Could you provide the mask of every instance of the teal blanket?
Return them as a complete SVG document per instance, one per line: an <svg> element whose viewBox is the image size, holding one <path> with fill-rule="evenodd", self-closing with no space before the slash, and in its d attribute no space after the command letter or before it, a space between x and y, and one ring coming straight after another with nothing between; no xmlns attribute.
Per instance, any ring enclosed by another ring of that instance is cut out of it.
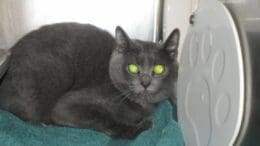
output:
<svg viewBox="0 0 260 146"><path fill-rule="evenodd" d="M3 146L180 146L184 145L182 133L178 124L173 118L173 114L174 110L176 111L169 102L170 101L165 101L159 105L155 112L151 117L153 120L155 125L153 128L142 133L134 140L113 139L109 137L102 133L91 130L85 129L79 129L63 127L45 126L34 125L24 122L20 120L16 117L9 113L4 111L0 111L0 145Z"/></svg>

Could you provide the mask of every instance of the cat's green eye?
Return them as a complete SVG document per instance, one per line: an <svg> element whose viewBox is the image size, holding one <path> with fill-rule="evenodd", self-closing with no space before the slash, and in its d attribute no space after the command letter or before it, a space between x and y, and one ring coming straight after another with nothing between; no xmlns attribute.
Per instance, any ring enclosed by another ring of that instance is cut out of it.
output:
<svg viewBox="0 0 260 146"><path fill-rule="evenodd" d="M133 74L135 74L139 73L139 69L137 65L135 64L129 64L128 67L128 71Z"/></svg>
<svg viewBox="0 0 260 146"><path fill-rule="evenodd" d="M164 73L165 71L165 66L160 64L156 65L155 65L153 69L154 74L156 75L160 75Z"/></svg>

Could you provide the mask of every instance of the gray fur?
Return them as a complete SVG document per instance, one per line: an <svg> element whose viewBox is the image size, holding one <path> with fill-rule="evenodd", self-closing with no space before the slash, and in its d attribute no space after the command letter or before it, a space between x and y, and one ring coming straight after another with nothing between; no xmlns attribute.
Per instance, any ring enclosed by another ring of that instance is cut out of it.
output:
<svg viewBox="0 0 260 146"><path fill-rule="evenodd" d="M136 40L131 40L120 26L116 28L116 38L112 37L109 33L99 28L88 24L66 23L59 24L47 25L26 35L11 48L12 53L10 60L10 65L0 84L0 107L15 114L22 119L28 121L35 123L42 123L83 128L88 128L104 132L114 137L127 138L134 138L141 132L151 127L152 122L146 119L154 109L158 103L165 99L174 95L174 84L177 78L178 66L176 58L179 36L179 32L176 28L165 43L161 44ZM166 72L160 76L153 75L152 71L154 64L164 64L166 67ZM131 63L136 63L140 68L140 74L134 75L128 72L127 67Z"/></svg>

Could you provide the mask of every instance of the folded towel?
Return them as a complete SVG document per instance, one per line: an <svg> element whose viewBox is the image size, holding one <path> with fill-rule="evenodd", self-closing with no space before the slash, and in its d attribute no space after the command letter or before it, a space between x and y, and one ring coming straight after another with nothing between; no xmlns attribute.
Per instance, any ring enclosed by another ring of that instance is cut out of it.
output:
<svg viewBox="0 0 260 146"><path fill-rule="evenodd" d="M93 130L51 126L45 126L33 125L29 123L22 121L10 113L4 111L0 111L0 145L7 146L183 146L184 142L181 130L178 124L173 117L173 113L176 113L176 108L171 105L169 101L165 101L159 105L154 114L150 117L154 122L154 127L148 130L141 133L135 140L113 139L100 132L95 131Z"/></svg>

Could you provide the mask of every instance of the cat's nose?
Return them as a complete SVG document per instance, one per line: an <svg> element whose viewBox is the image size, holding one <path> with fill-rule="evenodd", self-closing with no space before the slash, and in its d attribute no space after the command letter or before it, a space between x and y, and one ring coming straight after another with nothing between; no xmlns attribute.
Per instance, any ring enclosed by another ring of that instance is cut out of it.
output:
<svg viewBox="0 0 260 146"><path fill-rule="evenodd" d="M141 78L141 82L142 86L146 89L151 83L151 77L148 75L142 75Z"/></svg>

